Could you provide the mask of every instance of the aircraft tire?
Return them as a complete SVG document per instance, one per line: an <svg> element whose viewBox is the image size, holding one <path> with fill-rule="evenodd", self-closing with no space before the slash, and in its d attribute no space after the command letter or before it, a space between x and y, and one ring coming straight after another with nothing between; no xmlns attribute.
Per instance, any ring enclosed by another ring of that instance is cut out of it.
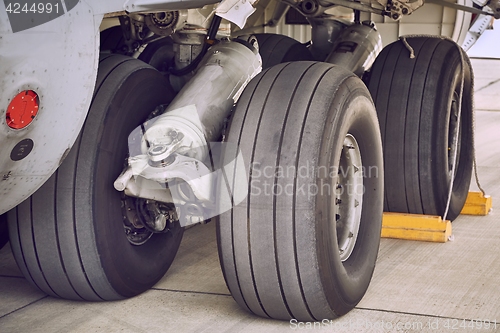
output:
<svg viewBox="0 0 500 333"><path fill-rule="evenodd" d="M375 266L380 240L383 200L382 147L375 109L368 91L362 81L352 73L334 65L318 62L304 61L277 65L265 70L251 81L238 101L230 126L227 142L238 145L246 165L248 178L247 198L231 210L220 215L217 227L219 256L226 283L233 297L242 308L259 316L283 320L316 321L335 318L348 312L360 301L367 289ZM245 183L230 184L235 180L227 176L229 188ZM234 160L230 155L226 160Z"/></svg>

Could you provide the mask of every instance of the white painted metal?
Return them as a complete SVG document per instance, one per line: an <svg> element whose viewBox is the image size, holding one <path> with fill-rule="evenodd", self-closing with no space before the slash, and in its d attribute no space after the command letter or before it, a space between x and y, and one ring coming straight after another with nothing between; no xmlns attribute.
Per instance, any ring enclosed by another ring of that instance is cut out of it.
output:
<svg viewBox="0 0 500 333"><path fill-rule="evenodd" d="M223 125L223 121L227 116L232 106L239 96L248 82L261 71L261 58L247 47L237 42L222 42L209 49L208 53L202 61L196 74L177 95L168 108L147 131L145 135L152 146L165 143L170 144L168 133L174 131L183 135L182 142L177 150L187 149L192 150L196 147L207 147L207 142L216 141L220 135ZM207 156L206 150L191 157L202 160ZM142 153L146 153L146 148L144 144Z"/></svg>
<svg viewBox="0 0 500 333"><path fill-rule="evenodd" d="M81 2L68 13L44 24L24 31L12 33L3 2L0 3L0 170L0 214L17 205L44 183L59 165L63 157L73 144L79 132L88 110L96 78L98 55L98 28L102 18L86 1ZM40 97L40 108L37 116L28 127L18 130L11 129L6 123L6 110L12 98L24 90L34 90ZM28 138L34 141L33 151L25 158L19 161L11 161L10 154L13 148L20 141Z"/></svg>
<svg viewBox="0 0 500 333"><path fill-rule="evenodd" d="M462 48L467 51L474 45L481 35L485 32L492 22L492 17L483 14L478 16L475 20L471 27L467 33L466 37L462 44Z"/></svg>
<svg viewBox="0 0 500 333"><path fill-rule="evenodd" d="M211 174L211 170L203 163L193 158L175 153L172 153L173 160L169 165L155 167L150 165L148 159L145 155L141 155L129 158L129 168L122 174L127 176L131 174L132 178L124 179L120 176L115 183L115 187L118 191L124 184L126 190L130 187L129 192L133 193L134 188L140 186L136 181L137 177L139 179L151 180L163 184L175 179L180 179L189 184L196 198L204 202L209 202L213 200L213 178ZM146 187L138 189L143 192L150 192L149 183L145 183ZM175 198L167 198L168 202L173 203ZM123 182L117 183L123 180Z"/></svg>
<svg viewBox="0 0 500 333"><path fill-rule="evenodd" d="M235 24L241 28L243 28L248 18L255 10L253 5L256 0L223 0L216 8L216 14L222 18L227 20Z"/></svg>

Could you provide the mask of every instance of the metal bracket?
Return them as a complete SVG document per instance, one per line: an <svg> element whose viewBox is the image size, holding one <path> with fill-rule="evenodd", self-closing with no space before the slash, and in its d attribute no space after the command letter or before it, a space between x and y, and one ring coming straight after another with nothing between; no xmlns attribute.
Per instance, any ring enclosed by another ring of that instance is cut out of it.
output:
<svg viewBox="0 0 500 333"><path fill-rule="evenodd" d="M495 17L495 19L499 19L500 17L500 10L497 11L497 9L500 9L498 4L498 0L492 0L489 5L490 8L494 2L495 6L495 11L492 10L487 7L486 10L466 6L448 2L449 1L441 0L427 0L428 3L432 3L447 7L448 7L468 12L475 14L483 15L487 15Z"/></svg>
<svg viewBox="0 0 500 333"><path fill-rule="evenodd" d="M419 8L424 4L423 0L410 1L406 0L401 1L397 0L378 0L378 3L386 8L386 14L396 21L400 19L405 15L409 15Z"/></svg>
<svg viewBox="0 0 500 333"><path fill-rule="evenodd" d="M176 179L180 179L189 184L196 198L202 201L210 201L213 197L212 191L213 185L212 173L204 164L197 160L192 158L174 153L173 155L173 160L169 165L157 167L150 165L148 155L140 155L129 158L129 166L117 179L114 184L117 190L122 191L132 186L137 186L133 178L138 176L157 183L165 183L169 180ZM162 198L163 199L158 201L173 202L171 196ZM152 195L143 195L140 196L149 198Z"/></svg>
<svg viewBox="0 0 500 333"><path fill-rule="evenodd" d="M472 25L467 33L466 37L461 47L466 51L470 49L484 32L488 27L493 17L487 15L481 14L474 21Z"/></svg>

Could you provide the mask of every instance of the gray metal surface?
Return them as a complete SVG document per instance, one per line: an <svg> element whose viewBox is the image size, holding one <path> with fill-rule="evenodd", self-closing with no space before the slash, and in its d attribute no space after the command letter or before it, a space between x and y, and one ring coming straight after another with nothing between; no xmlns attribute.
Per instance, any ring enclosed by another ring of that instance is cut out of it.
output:
<svg viewBox="0 0 500 333"><path fill-rule="evenodd" d="M500 331L500 219L499 214L500 204L500 98L494 94L500 90L500 60L476 60L472 61L476 72L477 121L476 125L479 174L483 186L493 198L493 212L485 217L460 216L453 224L454 241L443 244L383 239L373 280L365 297L355 309L345 316L331 323L324 323L315 330L343 332L494 332L493 326L488 330L469 327L471 319L497 321L496 331ZM172 267L163 279L151 290L133 299L118 302L100 303L71 302L47 297L31 287L21 275L13 260L8 246L0 251L0 332L171 332L276 332L299 331L299 324L258 318L241 310L229 295L218 264L214 224L196 226L186 231L181 247Z"/></svg>

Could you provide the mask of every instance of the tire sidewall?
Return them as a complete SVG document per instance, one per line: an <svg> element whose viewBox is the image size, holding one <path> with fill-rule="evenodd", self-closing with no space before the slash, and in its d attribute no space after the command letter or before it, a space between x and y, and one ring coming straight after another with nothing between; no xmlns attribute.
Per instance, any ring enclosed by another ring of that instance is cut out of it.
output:
<svg viewBox="0 0 500 333"><path fill-rule="evenodd" d="M317 227L316 234L318 238L317 249L319 260L321 279L327 295L337 294L344 301L344 305L330 304L337 314L344 314L361 300L369 284L374 269L379 247L383 204L383 162L379 127L374 107L369 94L362 83L352 76L340 90L332 102L332 106L340 106L340 109L330 108L325 124L333 124L324 128L320 156L319 167L330 165L338 166L343 145L343 139L349 133L355 137L359 145L364 170L370 170L370 166L376 168L376 174L364 174L364 184L363 205L359 232L355 247L351 255L345 262L341 262L338 249L336 228L331 228L331 223L335 223L334 212L332 208L333 196L323 195L318 196L316 206L316 215ZM349 92L349 86L354 87Z"/></svg>
<svg viewBox="0 0 500 333"><path fill-rule="evenodd" d="M441 88L436 106L434 115L435 123L433 131L435 136L433 150L433 169L435 170L432 174L434 185L436 183L437 193L443 193L448 194L453 180L453 189L448 214L446 218L453 220L458 216L467 196L472 167L472 155L470 146L472 141L472 116L471 83L470 71L464 60L463 64L464 66L463 73L464 85L462 93L460 116L460 134L459 138L461 148L457 157L455 176L451 175L449 169L448 146L452 99L455 92L460 97L460 90L462 82L462 62L460 58L460 54L452 47L452 53L448 58L448 63L440 78L440 87L449 87L449 89ZM448 195L436 198L442 215L445 211L448 199Z"/></svg>
<svg viewBox="0 0 500 333"><path fill-rule="evenodd" d="M75 177L91 180L88 195L91 223L87 226L92 229L95 236L95 245L106 277L117 293L125 297L131 297L149 288L163 276L173 260L181 239L183 229L177 225L168 233L155 235L143 245L137 246L130 244L124 232L121 193L114 189L113 183L123 169L128 152L127 139L131 131L143 122L156 106L170 102L173 96L169 92L169 86L161 75L153 69L145 65L127 74L118 87L109 87L104 84L95 97L88 117L102 119L97 133L83 133L82 148L87 151L82 156L87 156L92 168L83 170Z"/></svg>

